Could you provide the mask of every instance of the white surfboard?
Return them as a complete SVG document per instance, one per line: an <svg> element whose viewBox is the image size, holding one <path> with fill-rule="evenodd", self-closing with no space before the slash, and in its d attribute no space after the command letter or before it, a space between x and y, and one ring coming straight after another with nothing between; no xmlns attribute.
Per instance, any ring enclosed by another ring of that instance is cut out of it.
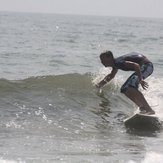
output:
<svg viewBox="0 0 163 163"><path fill-rule="evenodd" d="M147 129L157 130L161 128L161 124L162 124L160 120L159 121L159 117L154 114L154 115L141 114L141 113L136 112L135 114L128 118L124 120L124 123L127 128L136 129L145 129L149 130Z"/></svg>

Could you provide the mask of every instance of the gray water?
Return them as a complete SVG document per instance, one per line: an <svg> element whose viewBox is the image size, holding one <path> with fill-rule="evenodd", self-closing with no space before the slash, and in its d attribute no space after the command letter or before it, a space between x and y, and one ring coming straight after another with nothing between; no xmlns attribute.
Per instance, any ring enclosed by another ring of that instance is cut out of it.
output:
<svg viewBox="0 0 163 163"><path fill-rule="evenodd" d="M163 91L162 87L163 79L163 75L162 71L163 65L162 55L163 47L163 19L137 18L108 17L86 16L62 15L45 14L13 13L1 12L0 15L0 120L0 162L21 162L25 163L46 162L76 162L125 163L158 163L163 160L162 149L163 136L162 131L131 131L126 129L123 123L124 119L133 114L136 108L136 106L124 96L119 93L119 89L130 73L120 71L115 79L105 87L101 93L94 87L93 83L109 73L110 69L103 68L99 60L99 54L104 50L112 50L116 57L132 51L137 51L147 56L154 64L155 70L151 77L147 80L150 86L148 91L143 91L145 96L161 120L163 120L162 102L163 98Z"/></svg>

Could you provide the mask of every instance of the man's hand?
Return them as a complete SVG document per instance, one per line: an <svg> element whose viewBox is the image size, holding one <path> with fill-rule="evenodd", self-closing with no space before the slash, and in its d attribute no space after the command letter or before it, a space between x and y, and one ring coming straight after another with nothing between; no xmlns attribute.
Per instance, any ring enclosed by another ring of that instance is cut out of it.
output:
<svg viewBox="0 0 163 163"><path fill-rule="evenodd" d="M143 89L145 90L149 87L148 83L143 80L141 80L140 83Z"/></svg>
<svg viewBox="0 0 163 163"><path fill-rule="evenodd" d="M102 88L107 82L103 80L97 84L96 85L97 88Z"/></svg>
<svg viewBox="0 0 163 163"><path fill-rule="evenodd" d="M97 88L101 88L107 83L111 81L115 76L118 71L118 69L112 69L111 73L106 76L102 81L97 84L96 85Z"/></svg>

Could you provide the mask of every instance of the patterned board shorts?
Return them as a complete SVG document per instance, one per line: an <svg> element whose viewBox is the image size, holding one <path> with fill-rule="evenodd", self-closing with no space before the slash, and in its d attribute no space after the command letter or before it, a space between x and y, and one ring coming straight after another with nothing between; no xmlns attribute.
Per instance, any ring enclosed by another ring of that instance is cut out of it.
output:
<svg viewBox="0 0 163 163"><path fill-rule="evenodd" d="M124 93L127 89L128 87L132 87L136 89L140 88L139 87L139 83L140 85L138 77L139 76L135 73L133 73L122 86L121 88L121 92ZM145 64L141 66L141 74L143 79L145 79L152 74L153 70L153 64L151 63L147 63L149 64Z"/></svg>

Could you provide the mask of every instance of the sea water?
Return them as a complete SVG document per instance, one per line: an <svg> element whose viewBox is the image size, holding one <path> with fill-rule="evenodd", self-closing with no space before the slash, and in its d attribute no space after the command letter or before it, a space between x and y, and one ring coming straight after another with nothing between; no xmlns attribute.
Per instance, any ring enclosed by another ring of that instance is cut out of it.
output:
<svg viewBox="0 0 163 163"><path fill-rule="evenodd" d="M123 124L124 119L133 114L137 107L123 95L119 91L121 86L132 72L125 72L119 71L115 79L112 81L100 91L93 84L103 78L106 74L110 73L110 69L103 67L99 59L99 54L105 50L111 50L115 57L134 51L139 52L147 56L154 63L154 73L146 80L149 84L149 88L146 92L140 88L151 106L152 106L159 118L163 120L163 90L162 86L163 82L163 53L163 19L114 17L84 16L45 14L15 13L1 12L0 15L0 162L11 163L43 163L47 162L52 163L62 162L77 163L92 163L96 162L101 163L161 163L163 159L163 131L128 131Z"/></svg>

